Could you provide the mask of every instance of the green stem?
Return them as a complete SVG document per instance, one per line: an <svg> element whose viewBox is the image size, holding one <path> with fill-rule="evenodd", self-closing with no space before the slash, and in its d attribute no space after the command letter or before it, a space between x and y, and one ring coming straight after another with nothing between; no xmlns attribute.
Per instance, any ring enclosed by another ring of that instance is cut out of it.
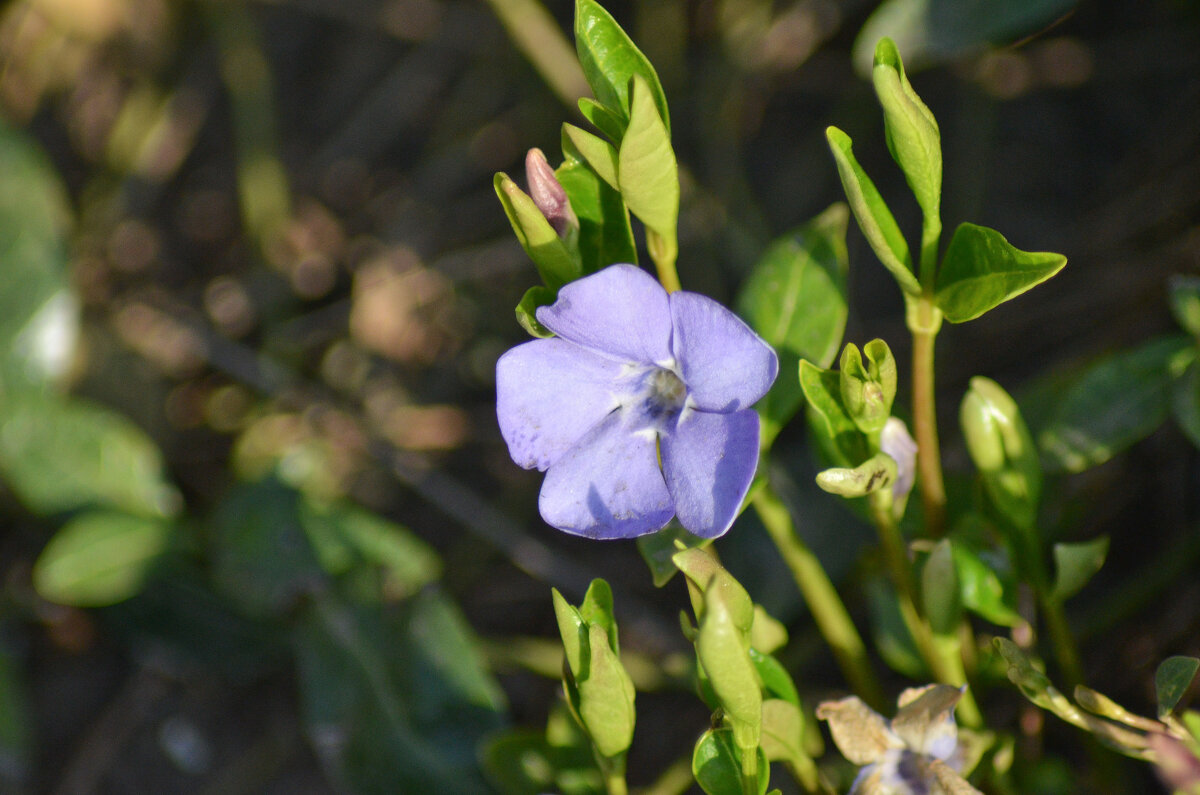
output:
<svg viewBox="0 0 1200 795"><path fill-rule="evenodd" d="M901 531L892 514L890 493L885 490L872 493L868 498L872 520L877 529L889 572L896 590L899 610L923 660L939 682L956 686L966 684L966 674L959 647L955 638L936 637L917 605L915 584ZM958 703L958 717L964 725L975 727L982 725L982 715L969 689Z"/></svg>
<svg viewBox="0 0 1200 795"><path fill-rule="evenodd" d="M1062 602L1044 589L1039 589L1043 592L1039 594L1047 629L1055 650L1055 655L1068 688L1068 692L1072 692L1075 686L1083 683L1082 670L1077 646L1072 632L1066 619Z"/></svg>
<svg viewBox="0 0 1200 795"><path fill-rule="evenodd" d="M625 759L624 754L614 757L605 757L593 748L596 759L604 780L606 795L628 795L628 788L625 776Z"/></svg>
<svg viewBox="0 0 1200 795"><path fill-rule="evenodd" d="M819 630L832 651L847 681L855 693L876 710L885 708L882 689L867 656L864 643L841 599L816 556L797 534L791 514L767 482L752 496L752 505L790 570L813 616Z"/></svg>
<svg viewBox="0 0 1200 795"><path fill-rule="evenodd" d="M913 336L912 366L913 374L912 399L915 440L918 446L918 464L919 481L927 535L938 539L944 532L946 498L941 463L936 414L934 367L935 341L942 316L929 295L925 294L910 303L909 326Z"/></svg>
<svg viewBox="0 0 1200 795"><path fill-rule="evenodd" d="M514 44L531 63L542 78L566 106L574 110L579 96L590 96L590 90L572 44L565 37L559 24L539 0L488 0L494 12L506 29Z"/></svg>
<svg viewBox="0 0 1200 795"><path fill-rule="evenodd" d="M668 293L674 292L682 289L676 266L676 261L678 253L678 245L674 235L668 236L661 235L653 230L646 228L646 240L648 252L655 264L659 280Z"/></svg>

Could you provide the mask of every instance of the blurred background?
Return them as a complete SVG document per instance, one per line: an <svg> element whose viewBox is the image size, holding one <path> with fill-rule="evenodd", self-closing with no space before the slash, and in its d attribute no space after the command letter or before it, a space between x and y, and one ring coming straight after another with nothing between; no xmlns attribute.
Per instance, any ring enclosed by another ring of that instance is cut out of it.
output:
<svg viewBox="0 0 1200 795"><path fill-rule="evenodd" d="M687 597L678 581L656 590L633 544L581 542L545 527L535 512L540 476L512 465L494 422L495 358L524 337L512 309L537 275L513 237L491 186L494 171L521 176L524 152L537 145L557 164L561 122L582 123L573 100L587 92L571 50L571 3L555 0L9 0L0 7L0 769L0 793L365 793L489 791L476 751L481 739L507 726L543 727L561 685L550 586L577 601L592 576L608 578L641 695L630 779L643 784L690 749L709 717L682 677L689 663L676 618ZM1164 287L1171 273L1200 273L1200 6L1189 0L887 0L622 0L607 6L656 65L666 90L683 181L680 272L685 287L728 302L766 244L843 197L823 131L839 125L910 233L920 220L884 145L876 99L861 70L880 34L893 35L945 141L945 228L967 219L1000 229L1020 249L1065 252L1069 266L1047 285L939 339L939 383L949 472L970 473L956 431L956 407L970 375L989 375L1020 396L1039 376L1172 331ZM1147 711L1155 664L1169 654L1200 654L1200 459L1170 424L1120 458L1085 475L1059 480L1058 519L1113 539L1107 567L1072 606L1090 684ZM766 535L745 516L719 547L728 566L793 634L784 658L810 701L843 687ZM810 487L814 470L799 426L775 444L808 540L865 617L853 567L869 531ZM905 362L907 342L898 292L852 228L850 342L883 336ZM1049 753L1032 747L1029 792L1078 792L1078 736L1048 724ZM990 700L997 725L1014 725L1016 690ZM1154 791L1149 775L1133 766L1114 777L1128 791Z"/></svg>

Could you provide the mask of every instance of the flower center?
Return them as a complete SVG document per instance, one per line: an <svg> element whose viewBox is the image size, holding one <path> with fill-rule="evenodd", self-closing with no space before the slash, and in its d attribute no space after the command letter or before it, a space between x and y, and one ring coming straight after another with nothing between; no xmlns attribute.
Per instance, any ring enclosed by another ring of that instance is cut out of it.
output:
<svg viewBox="0 0 1200 795"><path fill-rule="evenodd" d="M687 394L687 388L683 381L672 371L664 368L655 368L646 376L645 385L648 408L654 413L661 414L671 413L677 411L683 407Z"/></svg>

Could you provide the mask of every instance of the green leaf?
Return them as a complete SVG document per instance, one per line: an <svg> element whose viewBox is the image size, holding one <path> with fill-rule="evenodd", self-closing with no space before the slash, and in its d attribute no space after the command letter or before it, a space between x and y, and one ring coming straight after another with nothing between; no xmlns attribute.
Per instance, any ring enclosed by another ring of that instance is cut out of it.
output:
<svg viewBox="0 0 1200 795"><path fill-rule="evenodd" d="M884 111L886 140L893 158L901 168L926 218L931 220L936 219L940 230L940 204L942 173L942 158L939 129L933 114L913 89L905 73L900 54L892 40L885 37L876 44L872 77L877 95Z"/></svg>
<svg viewBox="0 0 1200 795"><path fill-rule="evenodd" d="M580 267L566 246L529 195L523 191L505 173L496 173L494 180L495 191L519 241L536 266L541 277L548 287L555 289L579 277Z"/></svg>
<svg viewBox="0 0 1200 795"><path fill-rule="evenodd" d="M794 703L778 699L768 699L763 702L763 722L762 749L767 761L785 761L790 763L796 771L806 778L806 790L815 791L817 772L813 761L804 748L805 716L801 709Z"/></svg>
<svg viewBox="0 0 1200 795"><path fill-rule="evenodd" d="M441 562L434 550L407 529L363 508L344 502L318 503L312 500L303 500L299 506L299 520L324 570L333 576L360 570L363 563L383 568L385 575L383 587L389 599L406 598L440 578Z"/></svg>
<svg viewBox="0 0 1200 795"><path fill-rule="evenodd" d="M769 696L786 701L798 707L800 703L799 695L791 676L783 665L773 655L762 652L752 646L748 652L751 661L754 665L761 681L764 692Z"/></svg>
<svg viewBox="0 0 1200 795"><path fill-rule="evenodd" d="M588 624L590 654L585 678L577 676L575 682L579 694L578 713L598 752L605 757L615 757L625 752L631 744L636 720L634 685L613 649L609 646L604 628L595 624Z"/></svg>
<svg viewBox="0 0 1200 795"><path fill-rule="evenodd" d="M1182 328L1194 337L1200 337L1200 277L1194 276L1176 275L1169 278L1169 294L1171 309L1176 320Z"/></svg>
<svg viewBox="0 0 1200 795"><path fill-rule="evenodd" d="M809 423L819 445L831 463L841 466L855 466L867 457L867 447L865 438L842 406L840 391L840 375L836 372L820 368L803 359L799 367L799 380L809 407Z"/></svg>
<svg viewBox="0 0 1200 795"><path fill-rule="evenodd" d="M1036 436L1048 471L1079 472L1103 463L1152 432L1164 421L1169 411L1172 361L1180 352L1191 348L1191 340L1181 335L1155 339L1138 347L1105 357L1094 363L1058 392L1054 413Z"/></svg>
<svg viewBox="0 0 1200 795"><path fill-rule="evenodd" d="M556 588L552 588L552 597L555 614L568 666L573 673L580 675L584 670L590 652L587 647L588 639L586 625L578 609L569 603Z"/></svg>
<svg viewBox="0 0 1200 795"><path fill-rule="evenodd" d="M754 608L754 618L750 637L752 646L763 653L769 654L786 645L788 638L787 629L782 623L771 616L762 605L755 603Z"/></svg>
<svg viewBox="0 0 1200 795"><path fill-rule="evenodd" d="M637 264L637 255L628 213L623 200L616 188L600 178L570 141L564 137L564 152L567 158L555 173L566 192L580 223L578 244L584 273L591 273L615 263ZM615 184L615 167L616 153L612 150L613 180Z"/></svg>
<svg viewBox="0 0 1200 795"><path fill-rule="evenodd" d="M866 366L856 345L848 343L843 351L839 365L840 389L843 407L859 429L865 434L872 434L881 431L889 418L897 387L897 366L889 347L882 339L873 339L865 345L863 351L866 357Z"/></svg>
<svg viewBox="0 0 1200 795"><path fill-rule="evenodd" d="M564 123L562 130L562 139L564 152L569 159L575 159L587 163L596 175L614 191L619 190L618 174L619 160L618 150L614 145L576 126Z"/></svg>
<svg viewBox="0 0 1200 795"><path fill-rule="evenodd" d="M555 335L545 327L536 319L536 309L553 304L557 297L557 291L542 285L534 285L528 289L515 309L515 315L520 325L532 336L539 338L548 338Z"/></svg>
<svg viewBox="0 0 1200 795"><path fill-rule="evenodd" d="M698 740L693 750L692 771L696 782L707 795L744 795L740 756L734 743L732 730L721 728L707 730ZM758 769L764 772L758 778L758 794L766 793L769 782L765 774L768 767L765 755L758 749Z"/></svg>
<svg viewBox="0 0 1200 795"><path fill-rule="evenodd" d="M982 559L977 552L964 543L955 541L953 545L953 555L960 596L963 606L995 624L1013 628L1024 621L1013 606L1013 601L997 572Z"/></svg>
<svg viewBox="0 0 1200 795"><path fill-rule="evenodd" d="M853 156L851 139L837 127L828 127L826 134L848 202L863 233L876 255L896 280L902 291L911 296L918 296L922 291L912 271L912 258L907 244L890 210L876 187Z"/></svg>
<svg viewBox="0 0 1200 795"><path fill-rule="evenodd" d="M619 142L624 134L627 118L607 107L587 97L578 99L578 106L581 114L614 143Z"/></svg>
<svg viewBox="0 0 1200 795"><path fill-rule="evenodd" d="M613 596L611 588L607 582L599 577L592 580L579 609L581 618L589 624L601 627L606 634L608 644L614 652L619 653L619 648L617 627L613 613Z"/></svg>
<svg viewBox="0 0 1200 795"><path fill-rule="evenodd" d="M928 672L909 630L904 622L894 590L882 580L868 581L867 591L874 641L883 660L894 670L912 679L920 680L928 678Z"/></svg>
<svg viewBox="0 0 1200 795"><path fill-rule="evenodd" d="M489 779L506 795L530 795L534 793L553 792L569 795L592 795L603 790L603 782L586 739L580 744L565 746L557 745L550 741L545 731L524 729L515 729L489 737L481 749L481 760Z"/></svg>
<svg viewBox="0 0 1200 795"><path fill-rule="evenodd" d="M220 502L211 520L213 537L213 578L218 589L248 615L259 618L278 616L294 607L301 597L315 590L322 583L323 572L301 522L299 493L275 480L267 479L257 483L236 485Z"/></svg>
<svg viewBox="0 0 1200 795"><path fill-rule="evenodd" d="M636 542L637 548L650 570L655 588L660 588L670 581L678 569L672 559L675 554L680 548L676 546L676 541L687 549L703 547L711 542L693 535L673 521L665 528L655 533L639 536Z"/></svg>
<svg viewBox="0 0 1200 795"><path fill-rule="evenodd" d="M856 467L852 468L834 468L825 470L819 473L816 478L817 485L825 491L847 498L863 497L873 492L890 488L896 479L897 467L895 460L884 453L879 453Z"/></svg>
<svg viewBox="0 0 1200 795"><path fill-rule="evenodd" d="M1109 545L1108 536L1102 536L1090 541L1077 543L1058 543L1053 546L1053 553L1057 574L1053 591L1053 598L1062 601L1078 593L1102 566L1106 557Z"/></svg>
<svg viewBox="0 0 1200 795"><path fill-rule="evenodd" d="M1180 376L1171 385L1171 405L1173 416L1186 436L1195 446L1200 447L1200 361L1193 361Z"/></svg>
<svg viewBox="0 0 1200 795"><path fill-rule="evenodd" d="M1200 668L1200 659L1188 656L1173 656L1164 660L1158 667L1155 674L1155 686L1157 701L1157 716L1161 720L1173 712L1188 689Z"/></svg>
<svg viewBox="0 0 1200 795"><path fill-rule="evenodd" d="M630 211L659 236L675 241L680 192L676 159L670 141L670 135L652 100L650 89L640 75L635 75L633 79L629 125L619 146L617 177L620 191Z"/></svg>
<svg viewBox="0 0 1200 795"><path fill-rule="evenodd" d="M0 279L5 286L0 292L0 380L10 387L21 383L37 385L62 377L70 364L78 329L78 303L69 285L66 246L71 221L65 189L51 161L32 139L0 121L0 221Z"/></svg>
<svg viewBox="0 0 1200 795"><path fill-rule="evenodd" d="M934 301L949 321L959 323L971 320L1054 276L1066 263L1065 255L1049 252L1024 252L1013 247L998 231L965 222L957 228L946 252L937 276Z"/></svg>
<svg viewBox="0 0 1200 795"><path fill-rule="evenodd" d="M399 607L339 602L332 594L321 594L303 616L294 638L305 725L323 768L335 789L367 795L388 795L399 792L486 792L477 764L476 747L483 737L503 725L503 695L483 666L468 626L453 604L435 590L429 588Z"/></svg>
<svg viewBox="0 0 1200 795"><path fill-rule="evenodd" d="M172 533L171 526L164 520L114 512L92 511L78 516L64 526L52 537L35 562L32 574L33 583L40 596L52 602L81 607L96 607L114 604L129 598L140 591L149 570L169 545Z"/></svg>
<svg viewBox="0 0 1200 795"><path fill-rule="evenodd" d="M806 359L822 367L828 367L835 359L845 328L848 312L846 280L848 265L845 237L849 214L846 204L836 203L805 225L776 240L755 265L737 300L737 311L759 335L775 349L780 358L780 376L757 408L763 418L762 443L765 449L804 401L798 379L788 375L795 372L800 359Z"/></svg>
<svg viewBox="0 0 1200 795"><path fill-rule="evenodd" d="M612 110L619 110L624 118L631 117L630 79L636 76L643 80L648 88L659 115L669 132L670 126L666 98L656 73L649 61L607 11L595 0L575 0L575 25L576 47L584 73L599 103Z"/></svg>
<svg viewBox="0 0 1200 795"><path fill-rule="evenodd" d="M934 632L939 635L950 635L957 632L961 620L962 606L952 543L950 539L944 537L934 547L925 562L921 574L921 595L925 614Z"/></svg>
<svg viewBox="0 0 1200 795"><path fill-rule="evenodd" d="M969 388L960 407L960 420L969 454L979 471L989 497L999 512L1016 527L1026 529L1034 527L1041 495L1042 473L1036 447L1015 402L1000 385L990 379L978 376L971 379Z"/></svg>
<svg viewBox="0 0 1200 795"><path fill-rule="evenodd" d="M44 516L91 506L105 506L147 516L168 517L178 511L179 494L164 478L162 456L157 446L143 431L122 415L86 400L48 395L9 395L0 395L0 472L8 486L29 509Z"/></svg>
<svg viewBox="0 0 1200 795"><path fill-rule="evenodd" d="M747 751L751 753L758 744L761 727L761 684L754 665L750 659L747 632L749 621L742 629L742 623L732 613L723 589L711 586L705 591L704 608L696 641L697 655L711 686L733 727L736 747L742 752L744 764Z"/></svg>
<svg viewBox="0 0 1200 795"><path fill-rule="evenodd" d="M1049 680L1041 671L1036 669L1023 651L1011 640L1001 637L995 637L993 643L1007 664L1007 675L1011 682L1018 687L1026 698L1036 705L1045 709L1054 709L1048 691L1053 688Z"/></svg>

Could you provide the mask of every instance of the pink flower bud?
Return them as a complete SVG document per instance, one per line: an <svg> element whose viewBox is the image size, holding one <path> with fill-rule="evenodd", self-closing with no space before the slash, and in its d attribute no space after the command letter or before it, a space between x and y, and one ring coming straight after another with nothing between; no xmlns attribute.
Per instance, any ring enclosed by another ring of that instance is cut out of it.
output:
<svg viewBox="0 0 1200 795"><path fill-rule="evenodd" d="M569 230L578 228L578 220L570 204L566 192L557 179L543 152L538 148L529 149L526 159L526 174L531 198L560 238L565 238Z"/></svg>

